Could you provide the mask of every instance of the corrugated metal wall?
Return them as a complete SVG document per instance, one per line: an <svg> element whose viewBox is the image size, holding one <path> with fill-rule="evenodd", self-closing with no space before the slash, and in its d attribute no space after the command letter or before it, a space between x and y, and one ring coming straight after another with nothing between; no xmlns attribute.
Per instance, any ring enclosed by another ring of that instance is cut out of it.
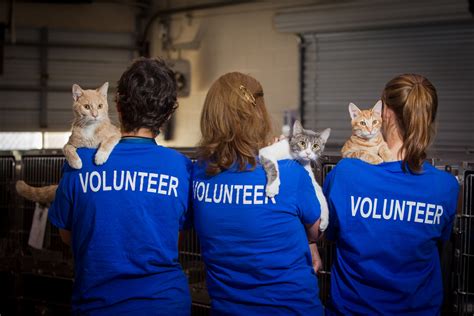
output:
<svg viewBox="0 0 474 316"><path fill-rule="evenodd" d="M116 118L114 102L114 92L117 80L129 63L136 55L134 46L135 42L132 33L116 33L30 29L21 29L17 31L16 42L5 45L4 73L0 77L0 131L32 131L36 130L59 131L68 131L73 118L71 108L72 104L71 87L73 83L78 83L84 88L96 88L106 81L110 82L109 103L112 119Z"/></svg>
<svg viewBox="0 0 474 316"><path fill-rule="evenodd" d="M334 130L329 139L330 144L341 146L350 135L350 121L347 108L350 101L364 108L372 107L380 96L385 83L400 73L418 73L424 75L437 87L439 97L438 136L434 145L438 150L449 149L474 150L474 110L473 106L474 92L474 22L467 0L421 0L417 1L403 0L398 1L382 0L348 0L316 3L312 5L285 9L275 14L274 23L277 30L297 34L302 38L301 53L301 108L302 118L308 128L319 129L330 127Z"/></svg>
<svg viewBox="0 0 474 316"><path fill-rule="evenodd" d="M438 134L434 146L441 148L474 148L474 25L470 24L446 24L442 25L345 32L317 33L304 34L303 75L303 119L307 128L321 129L328 127L332 128L330 143L340 145L350 136L350 118L347 108L350 101L363 108L368 108L374 105L381 93L386 82L396 75L403 73L418 73L427 77L437 87L439 99L438 123Z"/></svg>

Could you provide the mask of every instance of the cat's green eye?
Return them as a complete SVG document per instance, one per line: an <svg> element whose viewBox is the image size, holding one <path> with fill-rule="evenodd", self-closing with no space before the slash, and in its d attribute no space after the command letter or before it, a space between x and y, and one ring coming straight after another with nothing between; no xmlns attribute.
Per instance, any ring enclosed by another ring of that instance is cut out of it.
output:
<svg viewBox="0 0 474 316"><path fill-rule="evenodd" d="M319 149L319 145L315 144L314 143L312 147L314 151L315 150L318 150Z"/></svg>
<svg viewBox="0 0 474 316"><path fill-rule="evenodd" d="M305 146L306 148L306 143L303 141L301 141L297 144L299 144L299 146L304 148Z"/></svg>
<svg viewBox="0 0 474 316"><path fill-rule="evenodd" d="M361 121L360 123L362 126L366 126L367 125L365 121Z"/></svg>
<svg viewBox="0 0 474 316"><path fill-rule="evenodd" d="M88 104L86 104L84 105L85 109L89 110L90 109L90 105Z"/></svg>
<svg viewBox="0 0 474 316"><path fill-rule="evenodd" d="M98 107L98 109L102 109L103 105L101 104L99 104Z"/></svg>
<svg viewBox="0 0 474 316"><path fill-rule="evenodd" d="M374 120L373 123L374 125L378 123L378 120Z"/></svg>

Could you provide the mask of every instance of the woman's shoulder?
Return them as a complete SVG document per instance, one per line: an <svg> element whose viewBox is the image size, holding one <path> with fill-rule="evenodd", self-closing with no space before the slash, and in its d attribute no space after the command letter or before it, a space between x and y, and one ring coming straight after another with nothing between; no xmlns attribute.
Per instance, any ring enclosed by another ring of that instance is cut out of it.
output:
<svg viewBox="0 0 474 316"><path fill-rule="evenodd" d="M160 145L156 147L157 152L160 156L164 157L171 162L176 163L176 164L183 163L190 166L192 163L189 157L188 157L182 153L174 149L162 146L160 146Z"/></svg>
<svg viewBox="0 0 474 316"><path fill-rule="evenodd" d="M347 171L351 171L351 172L357 169L362 168L365 166L373 166L359 159L353 158L343 158L334 166L331 172L336 173L344 173Z"/></svg>
<svg viewBox="0 0 474 316"><path fill-rule="evenodd" d="M446 171L442 170L439 169L427 162L426 161L423 165L423 167L424 173L432 177L434 177L439 181L446 184L448 187L446 188L458 188L459 186L458 180L457 180L455 176L450 173Z"/></svg>
<svg viewBox="0 0 474 316"><path fill-rule="evenodd" d="M289 176L292 177L302 174L306 174L307 172L303 165L296 161L297 160L286 159L284 160L279 160L278 163L278 167L280 171L281 177Z"/></svg>

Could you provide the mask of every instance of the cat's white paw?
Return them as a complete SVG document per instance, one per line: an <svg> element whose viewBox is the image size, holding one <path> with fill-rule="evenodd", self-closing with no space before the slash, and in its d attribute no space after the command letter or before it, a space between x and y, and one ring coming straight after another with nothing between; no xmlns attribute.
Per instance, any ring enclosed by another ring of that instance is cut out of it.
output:
<svg viewBox="0 0 474 316"><path fill-rule="evenodd" d="M104 151L98 150L95 156L95 158L94 160L96 165L101 165L105 163L109 157L109 153Z"/></svg>
<svg viewBox="0 0 474 316"><path fill-rule="evenodd" d="M266 196L271 198L279 194L280 179L277 179L276 180L266 186Z"/></svg>
<svg viewBox="0 0 474 316"><path fill-rule="evenodd" d="M329 221L327 217L321 217L321 219L319 229L321 232L325 231L327 229L329 222Z"/></svg>
<svg viewBox="0 0 474 316"><path fill-rule="evenodd" d="M327 206L322 206L321 210L320 223L319 229L321 232L325 231L328 226L329 222L329 212L327 208Z"/></svg>
<svg viewBox="0 0 474 316"><path fill-rule="evenodd" d="M75 159L70 161L68 161L68 163L73 169L81 169L82 167L82 162L80 158Z"/></svg>

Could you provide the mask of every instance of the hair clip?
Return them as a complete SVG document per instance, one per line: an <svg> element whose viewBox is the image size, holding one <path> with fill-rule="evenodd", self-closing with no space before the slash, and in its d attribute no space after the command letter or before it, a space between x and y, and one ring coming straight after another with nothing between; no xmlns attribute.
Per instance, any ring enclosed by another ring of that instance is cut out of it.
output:
<svg viewBox="0 0 474 316"><path fill-rule="evenodd" d="M245 86L241 85L240 86L239 88L243 95L241 96L245 99L244 100L256 106L256 101L255 97L251 94Z"/></svg>

